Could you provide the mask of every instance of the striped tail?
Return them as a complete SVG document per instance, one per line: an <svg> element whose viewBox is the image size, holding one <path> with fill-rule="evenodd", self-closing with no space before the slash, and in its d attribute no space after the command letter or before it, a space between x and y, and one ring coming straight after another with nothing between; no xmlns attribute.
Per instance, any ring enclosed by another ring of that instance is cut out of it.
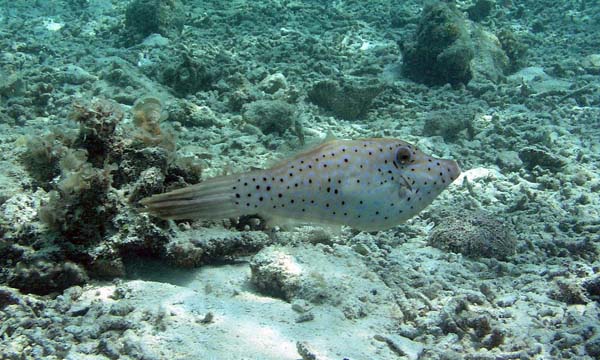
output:
<svg viewBox="0 0 600 360"><path fill-rule="evenodd" d="M221 219L243 215L240 209L235 203L235 195L232 189L239 176L232 175L209 179L201 183L161 194L154 195L143 199L140 202L150 214L166 219Z"/></svg>

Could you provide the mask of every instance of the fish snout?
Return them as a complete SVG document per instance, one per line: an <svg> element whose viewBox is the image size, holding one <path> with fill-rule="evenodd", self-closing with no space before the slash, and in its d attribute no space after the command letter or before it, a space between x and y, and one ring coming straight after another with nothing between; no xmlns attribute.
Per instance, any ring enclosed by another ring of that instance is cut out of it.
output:
<svg viewBox="0 0 600 360"><path fill-rule="evenodd" d="M453 181L457 179L461 173L461 170L457 162L453 160L444 160L444 164L447 171L448 175L451 179L451 181Z"/></svg>

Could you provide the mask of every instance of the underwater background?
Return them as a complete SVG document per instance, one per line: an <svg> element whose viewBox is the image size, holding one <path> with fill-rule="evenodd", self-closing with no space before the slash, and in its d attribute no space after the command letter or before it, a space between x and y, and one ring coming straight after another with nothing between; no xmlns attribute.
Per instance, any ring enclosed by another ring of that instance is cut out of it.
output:
<svg viewBox="0 0 600 360"><path fill-rule="evenodd" d="M600 359L600 1L467 0L463 1L345 0L114 0L0 1L0 359L449 359ZM415 145L429 155L458 161L463 174L417 216L389 230L368 232L310 224L271 227L259 216L214 220L162 220L142 211L140 199L218 176L267 167L335 136L340 139L397 138Z"/></svg>

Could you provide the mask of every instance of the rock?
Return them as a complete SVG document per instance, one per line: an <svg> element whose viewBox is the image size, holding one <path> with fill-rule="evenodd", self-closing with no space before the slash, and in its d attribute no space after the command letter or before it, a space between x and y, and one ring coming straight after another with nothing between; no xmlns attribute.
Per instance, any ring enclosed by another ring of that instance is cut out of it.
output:
<svg viewBox="0 0 600 360"><path fill-rule="evenodd" d="M587 296L591 299L595 301L600 302L600 276L595 276L595 277L585 280L582 284L582 285L586 292Z"/></svg>
<svg viewBox="0 0 600 360"><path fill-rule="evenodd" d="M119 351L115 343L107 339L101 339L99 342L97 350L98 350L98 352L107 357L110 359L118 359L120 356Z"/></svg>
<svg viewBox="0 0 600 360"><path fill-rule="evenodd" d="M274 248L267 248L253 257L250 264L251 270L251 275L250 280L253 285L266 294L289 301L298 293L301 285L301 278L302 272L301 268L294 258L284 252Z"/></svg>
<svg viewBox="0 0 600 360"><path fill-rule="evenodd" d="M194 95L199 91L212 89L213 85L223 74L224 66L228 61L227 54L220 53L216 53L214 49L207 47L208 48L194 49L194 51L202 52L202 55L196 55L191 50L183 49L173 54L165 60L157 70L159 81L163 84L170 87L180 97L184 97L187 95Z"/></svg>
<svg viewBox="0 0 600 360"><path fill-rule="evenodd" d="M452 85L467 84L472 77L471 61L475 55L473 45L469 37L466 20L454 5L443 2L428 4L423 10L420 21L412 41L402 44L403 49L404 61L402 70L405 75L414 80L429 85L443 85L447 83Z"/></svg>
<svg viewBox="0 0 600 360"><path fill-rule="evenodd" d="M555 282L555 287L550 291L549 296L554 299L565 303L569 305L578 304L588 304L591 300L586 296L584 288L578 283L573 280L569 279L557 279Z"/></svg>
<svg viewBox="0 0 600 360"><path fill-rule="evenodd" d="M391 334L393 335L375 335L375 339L387 343L391 350L399 355L407 358L411 360L418 360L423 352L424 351L424 347L421 343L414 341L402 336Z"/></svg>
<svg viewBox="0 0 600 360"><path fill-rule="evenodd" d="M600 358L600 335L596 335L591 338L591 339L587 340L585 344L585 348L587 355L588 355L593 358Z"/></svg>
<svg viewBox="0 0 600 360"><path fill-rule="evenodd" d="M43 295L61 291L73 285L81 285L87 281L87 276L85 271L78 265L71 262L57 263L53 263L49 261L37 261L30 264L21 263L10 276L7 283L12 287L18 288L22 293L31 293Z"/></svg>
<svg viewBox="0 0 600 360"><path fill-rule="evenodd" d="M166 246L166 258L176 265L184 267L194 267L199 265L216 261L225 257L230 258L251 254L263 248L271 243L271 239L265 232L259 231L251 231L239 232L216 228L200 228L181 233L179 237L173 238Z"/></svg>
<svg viewBox="0 0 600 360"><path fill-rule="evenodd" d="M510 29L502 29L497 35L499 41L501 46L509 60L509 71L512 72L517 71L525 63L528 45Z"/></svg>
<svg viewBox="0 0 600 360"><path fill-rule="evenodd" d="M514 302L515 304L517 300L517 296L513 294L509 294L509 295L504 296L496 300L496 304L501 307L508 307L514 305Z"/></svg>
<svg viewBox="0 0 600 360"><path fill-rule="evenodd" d="M306 313L302 314L295 319L295 322L298 323L306 322L314 320L314 318L315 318L313 313L307 312L309 313Z"/></svg>
<svg viewBox="0 0 600 360"><path fill-rule="evenodd" d="M21 301L18 291L14 289L4 286L0 286L0 310L2 310L8 305L20 303Z"/></svg>
<svg viewBox="0 0 600 360"><path fill-rule="evenodd" d="M361 82L349 80L342 83L338 83L330 80L325 80L316 83L308 93L308 97L310 101L326 110L330 111L336 116L342 119L353 120L363 117L369 109L374 98L380 94L383 89L381 85L377 82Z"/></svg>
<svg viewBox="0 0 600 360"><path fill-rule="evenodd" d="M17 73L10 74L0 73L0 96L5 97L17 97L23 95L27 87L24 78L23 74L16 72Z"/></svg>
<svg viewBox="0 0 600 360"><path fill-rule="evenodd" d="M517 171L522 168L523 164L517 152L509 150L504 150L499 152L496 158L496 163L501 169L511 171Z"/></svg>
<svg viewBox="0 0 600 360"><path fill-rule="evenodd" d="M75 85L80 85L85 83L89 81L94 81L98 79L97 77L92 75L88 72L80 67L75 65L69 64L63 68L60 74L61 76L61 80L65 83Z"/></svg>
<svg viewBox="0 0 600 360"><path fill-rule="evenodd" d="M296 108L292 105L280 100L260 100L244 105L242 109L244 120L251 124L257 126L265 134L276 133L280 135L289 130L293 129Z"/></svg>
<svg viewBox="0 0 600 360"><path fill-rule="evenodd" d="M169 39L159 34L154 33L145 38L142 44L143 46L150 47L165 47L170 43Z"/></svg>
<svg viewBox="0 0 600 360"><path fill-rule="evenodd" d="M532 169L536 166L538 166L552 170L559 170L567 164L567 160L561 156L557 154L552 153L540 147L525 147L519 151L518 155L528 169Z"/></svg>
<svg viewBox="0 0 600 360"><path fill-rule="evenodd" d="M435 111L428 113L422 131L423 135L431 137L432 136L441 136L448 142L456 141L459 137L468 138L472 137L473 129L473 115L468 112L465 112L464 107L459 109L454 109Z"/></svg>
<svg viewBox="0 0 600 360"><path fill-rule="evenodd" d="M488 17L495 5L495 0L477 0L472 6L467 9L467 12L470 19L474 21L480 21Z"/></svg>
<svg viewBox="0 0 600 360"><path fill-rule="evenodd" d="M30 226L36 217L39 209L38 201L35 196L24 193L19 193L7 199L0 207L0 217L5 221L9 223L16 229L21 229L25 227Z"/></svg>
<svg viewBox="0 0 600 360"><path fill-rule="evenodd" d="M226 124L223 119L216 115L214 111L208 106L201 106L185 99L176 99L167 105L171 121L176 121L187 127L202 127L207 128L213 126L222 127Z"/></svg>
<svg viewBox="0 0 600 360"><path fill-rule="evenodd" d="M600 54L590 54L582 59L581 64L582 66L589 74L598 75L600 74Z"/></svg>
<svg viewBox="0 0 600 360"><path fill-rule="evenodd" d="M299 355L301 356L302 360L319 360L319 359L312 349L312 347L306 342L302 342L298 341L296 344L296 348L298 352Z"/></svg>
<svg viewBox="0 0 600 360"><path fill-rule="evenodd" d="M185 10L180 0L135 0L128 5L125 14L125 27L129 36L125 43L128 45L134 45L151 34L156 33L169 38L175 37L182 31L185 20Z"/></svg>
<svg viewBox="0 0 600 360"><path fill-rule="evenodd" d="M114 304L110 307L109 314L116 316L120 316L122 317L127 315L133 311L135 310L134 306L126 302L119 302Z"/></svg>
<svg viewBox="0 0 600 360"><path fill-rule="evenodd" d="M71 307L68 313L70 316L74 317L83 316L87 314L87 313L90 309L90 305L85 303L77 303Z"/></svg>
<svg viewBox="0 0 600 360"><path fill-rule="evenodd" d="M469 30L474 51L474 56L470 64L473 75L473 81L482 83L489 82L497 84L503 81L510 70L510 61L502 47L498 38L478 24L471 24Z"/></svg>
<svg viewBox="0 0 600 360"><path fill-rule="evenodd" d="M288 85L287 86L287 81L284 75L280 73L276 73L268 76L261 81L258 87L263 91L269 94L273 94L281 89L286 89Z"/></svg>
<svg viewBox="0 0 600 360"><path fill-rule="evenodd" d="M429 245L444 250L463 254L468 257L477 258L496 258L501 260L505 260L516 252L516 238L513 230L506 223L486 213L478 213L464 212L460 216L447 218L437 225L430 234L428 241Z"/></svg>

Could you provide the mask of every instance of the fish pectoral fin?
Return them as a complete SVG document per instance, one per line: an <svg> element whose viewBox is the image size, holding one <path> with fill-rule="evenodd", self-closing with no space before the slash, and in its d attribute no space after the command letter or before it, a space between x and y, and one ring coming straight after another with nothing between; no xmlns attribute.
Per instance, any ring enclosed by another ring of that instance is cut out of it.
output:
<svg viewBox="0 0 600 360"><path fill-rule="evenodd" d="M273 215L262 215L263 219L265 220L265 224L266 228L271 229L278 227L283 230L288 231L294 228L303 224L301 221L295 220L290 218Z"/></svg>
<svg viewBox="0 0 600 360"><path fill-rule="evenodd" d="M312 221L288 218L277 216L262 216L265 221L265 225L267 229L273 229L277 227L284 231L292 231L297 228L304 227L317 227L321 228L331 236L338 236L342 234L343 226L338 224L323 223Z"/></svg>

